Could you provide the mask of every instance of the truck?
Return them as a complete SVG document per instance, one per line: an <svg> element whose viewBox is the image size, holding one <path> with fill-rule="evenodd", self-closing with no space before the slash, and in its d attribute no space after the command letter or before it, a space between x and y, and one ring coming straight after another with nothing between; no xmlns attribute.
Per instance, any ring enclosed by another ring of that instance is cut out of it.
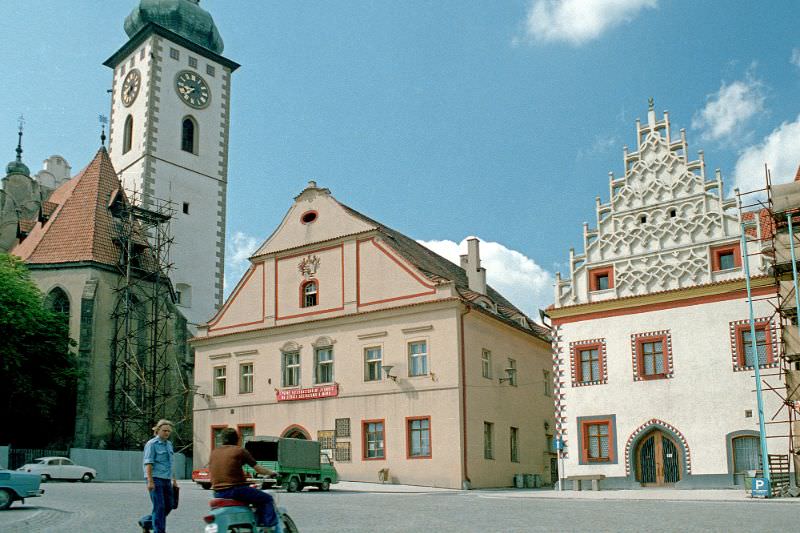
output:
<svg viewBox="0 0 800 533"><path fill-rule="evenodd" d="M302 491L305 486L313 486L323 491L329 491L330 485L338 482L338 474L329 456L321 451L321 447L319 441L269 436L255 436L248 439L243 447L251 453L258 464L275 472L274 481L268 480L255 480L261 482L263 489L271 485L280 486L285 486L288 492L295 492ZM255 479L255 471L248 466L243 467L248 476Z"/></svg>

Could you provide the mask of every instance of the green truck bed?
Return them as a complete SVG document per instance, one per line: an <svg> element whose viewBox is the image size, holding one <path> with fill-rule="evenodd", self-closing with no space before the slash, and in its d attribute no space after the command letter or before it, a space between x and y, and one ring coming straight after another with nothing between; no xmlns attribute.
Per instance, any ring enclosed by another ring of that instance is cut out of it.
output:
<svg viewBox="0 0 800 533"><path fill-rule="evenodd" d="M285 485L290 492L301 490L306 486L315 486L322 490L328 490L330 485L338 482L338 475L332 463L327 455L322 455L319 442L300 439L293 439L268 436L258 436L250 439L245 443L245 447L253 456L260 465L276 472L274 485ZM249 467L244 467L249 476L255 476L254 470ZM262 481L262 486L269 486L270 480Z"/></svg>

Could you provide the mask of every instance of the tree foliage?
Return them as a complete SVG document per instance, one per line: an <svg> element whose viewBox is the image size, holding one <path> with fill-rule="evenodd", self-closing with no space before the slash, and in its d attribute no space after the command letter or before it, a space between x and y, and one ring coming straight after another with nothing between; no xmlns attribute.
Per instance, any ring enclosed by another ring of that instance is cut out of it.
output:
<svg viewBox="0 0 800 533"><path fill-rule="evenodd" d="M68 316L49 310L43 304L43 295L32 280L29 272L20 259L7 254L0 254L0 421L0 444L10 443L19 446L44 447L50 445L65 445L71 439L75 421L75 393L78 374L75 355L71 349L75 344L69 337Z"/></svg>

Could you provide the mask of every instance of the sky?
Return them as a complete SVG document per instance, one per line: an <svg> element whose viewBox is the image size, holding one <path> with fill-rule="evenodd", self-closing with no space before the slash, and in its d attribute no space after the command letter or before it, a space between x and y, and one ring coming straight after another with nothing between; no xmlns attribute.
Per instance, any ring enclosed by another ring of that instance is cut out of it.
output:
<svg viewBox="0 0 800 533"><path fill-rule="evenodd" d="M339 201L425 244L453 261L466 250L466 237L478 236L489 283L533 317L553 301L553 274L565 271L571 246L581 251L583 221L595 221L595 197L608 201L608 173L623 174L623 145L635 146L635 119L646 120L648 98L654 97L657 113L669 110L673 132L685 127L691 156L703 149L709 174L720 167L728 192L762 188L765 162L775 183L792 180L800 161L800 1L585 0L407 0L322 1L202 0L199 4L212 14L226 45L223 55L243 65L232 78L225 291L230 291L247 267L249 254L268 237L310 179L329 189ZM138 0L0 0L6 37L0 48L0 159L13 160L18 116L25 115L24 160L35 174L50 154L63 155L76 173L90 162L99 145L98 114L109 115L111 71L101 63L127 41L122 22Z"/></svg>

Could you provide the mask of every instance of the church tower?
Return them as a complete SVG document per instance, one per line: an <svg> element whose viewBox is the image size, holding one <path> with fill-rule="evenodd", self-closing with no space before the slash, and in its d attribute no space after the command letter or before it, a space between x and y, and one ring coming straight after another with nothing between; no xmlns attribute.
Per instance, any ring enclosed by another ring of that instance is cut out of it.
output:
<svg viewBox="0 0 800 533"><path fill-rule="evenodd" d="M156 199L172 201L175 211L170 228L175 239L171 249L172 277L182 311L192 325L206 323L222 303L230 114L231 75L240 65L222 56L223 42L210 14L199 6L199 0L141 0L126 19L123 27L130 39L104 63L113 70L109 155L124 187L137 193L136 202L150 208Z"/></svg>

